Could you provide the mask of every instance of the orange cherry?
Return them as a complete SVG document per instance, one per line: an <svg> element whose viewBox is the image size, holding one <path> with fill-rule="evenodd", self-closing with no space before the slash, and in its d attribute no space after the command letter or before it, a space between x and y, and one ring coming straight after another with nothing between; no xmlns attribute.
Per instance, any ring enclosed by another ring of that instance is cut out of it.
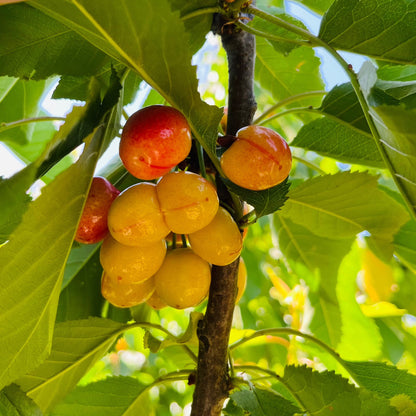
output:
<svg viewBox="0 0 416 416"><path fill-rule="evenodd" d="M181 112L172 107L157 105L153 105L141 109L130 116L123 129L119 149L120 158L128 171L137 178L147 180L159 178L167 173L187 156L191 148L192 137L190 127L186 119Z"/></svg>

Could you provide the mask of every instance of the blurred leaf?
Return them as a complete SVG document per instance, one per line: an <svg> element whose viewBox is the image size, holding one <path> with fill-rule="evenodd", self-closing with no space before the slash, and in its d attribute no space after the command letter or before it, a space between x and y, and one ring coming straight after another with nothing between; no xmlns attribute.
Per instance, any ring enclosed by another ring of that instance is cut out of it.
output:
<svg viewBox="0 0 416 416"><path fill-rule="evenodd" d="M44 188L42 195L31 204L25 214L21 223L10 238L9 242L0 248L0 349L2 353L0 360L0 385L4 386L23 374L31 370L45 358L50 348L56 311L62 280L64 266L70 249L97 159L103 132L98 130L84 151L78 162L61 175L50 185Z"/></svg>
<svg viewBox="0 0 416 416"><path fill-rule="evenodd" d="M313 121L302 127L295 138L291 143L291 146L300 147L317 152L322 155L332 157L343 162L362 164L370 166L384 167L384 163L372 136L357 97L350 83L346 83L335 87L326 95L319 110L325 117Z"/></svg>
<svg viewBox="0 0 416 416"><path fill-rule="evenodd" d="M287 179L279 185L262 191L253 191L240 187L224 177L220 179L226 184L230 191L237 195L243 200L255 208L257 218L274 213L282 207L287 199L287 194L289 190L290 184Z"/></svg>
<svg viewBox="0 0 416 416"><path fill-rule="evenodd" d="M411 416L415 414L416 414L416 403L411 400L410 399L407 395L403 394L399 394L395 396L394 396L390 399L391 405L396 408L399 412L399 416Z"/></svg>
<svg viewBox="0 0 416 416"><path fill-rule="evenodd" d="M105 54L85 40L75 32L39 11L29 6L25 3L14 5L0 7L0 37L2 41L0 45L0 75L5 75L28 79L44 79L56 74L75 75L81 76L96 74L109 58Z"/></svg>
<svg viewBox="0 0 416 416"><path fill-rule="evenodd" d="M361 386L367 389L375 392L386 398L391 398L398 394L406 394L414 401L416 401L416 376L398 368L381 362L358 362L344 361L343 364L352 376L355 381Z"/></svg>
<svg viewBox="0 0 416 416"><path fill-rule="evenodd" d="M109 377L104 380L89 384L75 389L60 403L51 411L50 416L72 416L76 415L89 416L117 416L152 415L151 411L148 404L148 398L144 395L139 396L145 389L135 378L127 377Z"/></svg>
<svg viewBox="0 0 416 416"><path fill-rule="evenodd" d="M1 92L2 98L0 102L0 140L5 142L16 143L22 145L30 142L32 133L34 128L34 123L28 123L12 128L6 126L2 126L2 123L8 123L38 116L40 108L38 103L44 92L45 88L48 84L44 81L25 81L16 79L13 84L9 85L5 92ZM1 81L0 86L2 88L3 81ZM3 8L4 7L0 7L0 13ZM2 80L5 78L0 78Z"/></svg>
<svg viewBox="0 0 416 416"><path fill-rule="evenodd" d="M282 382L291 392L303 406L309 415L330 416L334 415L341 416L397 416L398 414L394 409L390 407L388 400L377 396L372 392L356 388L345 379L335 373L326 371L322 372L318 372L306 367L287 366L285 372Z"/></svg>
<svg viewBox="0 0 416 416"><path fill-rule="evenodd" d="M259 82L263 92L268 92L276 102L291 96L309 91L323 90L323 83L320 76L319 71L320 60L314 55L314 51L310 48L302 47L293 50L288 56L284 56L277 54L273 46L267 39L257 37L256 42L256 54L255 77L256 82ZM295 105L319 105L320 101L320 97L308 97L304 99L297 101Z"/></svg>
<svg viewBox="0 0 416 416"><path fill-rule="evenodd" d="M279 244L279 248L287 259L305 264L311 271L316 273L320 279L319 292L310 294L311 301L314 308L314 318L311 324L311 328L318 337L334 346L338 345L341 335L341 318L336 293L336 289L338 268L343 258L348 252L354 238L336 239L319 237L304 227L295 223L281 215L276 214L273 218L273 231ZM307 279L306 275L302 275L309 287L316 286L316 282L312 282Z"/></svg>
<svg viewBox="0 0 416 416"><path fill-rule="evenodd" d="M272 390L253 387L249 390L245 390L237 391L231 394L230 399L231 404L228 404L226 409L225 410L225 414L231 416L249 414L253 416L273 416L277 415L282 416L293 416L294 413L299 413L302 411L286 399ZM232 409L234 404L234 410L227 412L227 408ZM240 413L236 412L235 405L239 409Z"/></svg>
<svg viewBox="0 0 416 416"><path fill-rule="evenodd" d="M49 410L72 390L91 366L104 355L123 329L123 325L103 318L90 318L85 320L69 321L56 324L52 342L51 354L39 367L17 380L22 389L45 411Z"/></svg>
<svg viewBox="0 0 416 416"><path fill-rule="evenodd" d="M416 164L416 137L415 120L416 110L414 102L416 102L416 95L413 95L413 104L403 105L401 101L396 99L388 99L391 95L380 94L376 82L375 67L370 63L365 63L360 71L359 76L361 87L365 92L370 106L370 112L374 120L381 139L381 145L384 147L386 155L392 166L392 174L395 175L399 189L404 198L408 200L415 214L416 208L416 171L414 167Z"/></svg>
<svg viewBox="0 0 416 416"><path fill-rule="evenodd" d="M185 332L181 335L177 337L168 337L161 341L154 337L150 332L146 330L143 342L145 348L149 348L151 352L156 353L165 348L169 346L181 344L191 344L198 345L198 341L197 332L198 322L203 318L203 314L197 311L192 311L190 315L189 322L188 326Z"/></svg>
<svg viewBox="0 0 416 416"><path fill-rule="evenodd" d="M101 316L102 308L104 300L101 294L101 280L102 270L99 259L99 252L95 251L82 268L65 288L61 292L59 299L56 322L60 322L70 320L85 319L94 316Z"/></svg>
<svg viewBox="0 0 416 416"><path fill-rule="evenodd" d="M21 144L17 142L7 142L7 147L23 161L28 164L37 160L42 154L48 142L52 139L54 134L56 134L57 129L52 121L44 121L32 123L33 127L28 138L29 142ZM36 116L40 117L44 116L43 111Z"/></svg>
<svg viewBox="0 0 416 416"><path fill-rule="evenodd" d="M32 0L31 4L79 33L87 40L110 56L137 72L149 84L154 88L173 106L180 110L189 121L194 134L204 147L212 159L216 160L215 149L218 125L222 115L221 110L202 101L197 90L196 70L191 65L191 51L184 46L189 44L189 39L178 13L172 11L167 0L137 2L133 0L125 0L115 3L110 0L79 1L75 4L56 0Z"/></svg>
<svg viewBox="0 0 416 416"><path fill-rule="evenodd" d="M341 313L342 327L342 334L340 342L335 349L343 358L351 360L373 360L379 358L382 348L383 341L376 323L371 319L364 315L357 302L356 298L357 288L356 279L361 266L360 258L358 250L355 245L355 250L353 250L344 258L338 271L337 288L337 295Z"/></svg>
<svg viewBox="0 0 416 416"><path fill-rule="evenodd" d="M41 411L30 398L29 398L20 390L18 386L13 384L4 388L0 393L0 414L3 416L43 416Z"/></svg>
<svg viewBox="0 0 416 416"><path fill-rule="evenodd" d="M321 24L319 37L334 48L362 54L382 60L401 63L416 63L416 56L414 52L416 48L416 29L413 18L416 8L416 2L408 0L363 1L359 0L336 0L324 16Z"/></svg>
<svg viewBox="0 0 416 416"><path fill-rule="evenodd" d="M23 215L27 208L31 198L26 192L33 182L36 172L36 166L32 165L31 164L17 173L7 180L0 178L0 244L8 240L9 236L21 221Z"/></svg>
<svg viewBox="0 0 416 416"><path fill-rule="evenodd" d="M377 186L377 177L364 173L341 172L334 175L321 176L308 180L289 192L289 198L281 211L281 215L307 228L318 236L332 238L345 238L352 237L365 230L369 231L387 259L393 252L392 237L409 218L408 214L401 205L382 191Z"/></svg>

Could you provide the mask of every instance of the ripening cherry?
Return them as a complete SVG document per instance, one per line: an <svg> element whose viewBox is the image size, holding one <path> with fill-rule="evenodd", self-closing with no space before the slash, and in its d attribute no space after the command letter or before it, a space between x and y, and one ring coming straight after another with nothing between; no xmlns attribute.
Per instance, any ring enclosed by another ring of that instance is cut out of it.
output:
<svg viewBox="0 0 416 416"><path fill-rule="evenodd" d="M191 233L207 225L213 218L218 210L219 202L216 190L213 185L201 176L191 172L172 172L161 178L157 185L157 193L161 209L167 225L172 232L179 234L186 234Z"/></svg>
<svg viewBox="0 0 416 416"><path fill-rule="evenodd" d="M174 249L168 252L162 265L154 277L155 281L156 291L159 296L167 305L178 309L182 309L195 306L202 302L208 294L211 278L211 272L210 265L189 248Z"/></svg>
<svg viewBox="0 0 416 416"><path fill-rule="evenodd" d="M168 235L170 231L165 222L162 214L157 196L156 185L152 183L145 182L141 182L130 187L123 191L114 201L110 209L108 216L108 226L111 234L119 243L132 246L143 246L155 243Z"/></svg>
<svg viewBox="0 0 416 416"><path fill-rule="evenodd" d="M160 105L153 105L141 109L130 116L123 129L119 149L119 155L126 169L134 176L140 179L147 180L159 178L167 173L187 156L190 151L192 140L190 126L181 112L172 107Z"/></svg>
<svg viewBox="0 0 416 416"><path fill-rule="evenodd" d="M117 276L119 280L125 283L139 283L149 278L158 271L164 260L166 253L166 244L164 240L159 241L142 247L138 246L129 246L121 244L114 239L110 234L104 240L100 252L100 261L103 268L110 276Z"/></svg>
<svg viewBox="0 0 416 416"><path fill-rule="evenodd" d="M155 290L155 286L153 277L145 280L139 283L125 283L116 276L112 276L104 271L102 276L101 285L101 292L103 297L109 302L115 306L121 308L126 308L135 306L148 300Z"/></svg>
<svg viewBox="0 0 416 416"><path fill-rule="evenodd" d="M189 234L189 240L193 251L209 263L220 266L224 266L233 262L241 253L243 245L242 237L239 229L236 223L228 211L220 206L212 221L203 228L193 233Z"/></svg>
<svg viewBox="0 0 416 416"><path fill-rule="evenodd" d="M100 177L94 177L92 181L76 233L75 237L75 241L86 244L94 244L104 239L108 232L107 221L108 212L115 198L119 195L120 191L113 186L106 178Z"/></svg>
<svg viewBox="0 0 416 416"><path fill-rule="evenodd" d="M252 190L263 190L277 185L285 180L288 176L291 169L292 161L291 152L289 147L285 140L276 132L266 127L252 125L240 129L237 133L237 138L233 144L224 152L221 158L220 163L226 177L236 184L244 188Z"/></svg>

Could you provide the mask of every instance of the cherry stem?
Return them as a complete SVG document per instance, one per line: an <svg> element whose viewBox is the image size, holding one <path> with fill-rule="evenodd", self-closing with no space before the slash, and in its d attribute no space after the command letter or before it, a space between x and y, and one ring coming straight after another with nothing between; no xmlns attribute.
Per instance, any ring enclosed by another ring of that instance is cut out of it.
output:
<svg viewBox="0 0 416 416"><path fill-rule="evenodd" d="M208 180L209 180L207 176L204 158L204 151L202 145L198 142L200 141L195 141L197 154L200 171L201 176Z"/></svg>
<svg viewBox="0 0 416 416"><path fill-rule="evenodd" d="M187 242L186 237L183 233L181 236L182 242L184 248L187 248Z"/></svg>
<svg viewBox="0 0 416 416"><path fill-rule="evenodd" d="M176 247L177 237L175 233L172 233L172 249L175 249Z"/></svg>

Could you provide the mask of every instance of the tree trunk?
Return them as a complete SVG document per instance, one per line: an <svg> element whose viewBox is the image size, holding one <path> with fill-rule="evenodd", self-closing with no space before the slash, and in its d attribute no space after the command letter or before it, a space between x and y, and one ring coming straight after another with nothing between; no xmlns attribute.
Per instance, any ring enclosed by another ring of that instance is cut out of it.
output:
<svg viewBox="0 0 416 416"><path fill-rule="evenodd" d="M228 364L228 346L237 289L237 275L239 258L231 264L223 267L213 265L212 272L212 280L207 308L205 316L198 327L199 349L195 389L191 416L216 416L220 415L225 400L228 396L232 386ZM214 21L214 32L221 34L222 42L227 54L229 73L229 92L227 134L234 135L239 128L251 124L256 108L253 85L255 50L255 38L250 34L237 30L233 24L226 24L218 15Z"/></svg>

